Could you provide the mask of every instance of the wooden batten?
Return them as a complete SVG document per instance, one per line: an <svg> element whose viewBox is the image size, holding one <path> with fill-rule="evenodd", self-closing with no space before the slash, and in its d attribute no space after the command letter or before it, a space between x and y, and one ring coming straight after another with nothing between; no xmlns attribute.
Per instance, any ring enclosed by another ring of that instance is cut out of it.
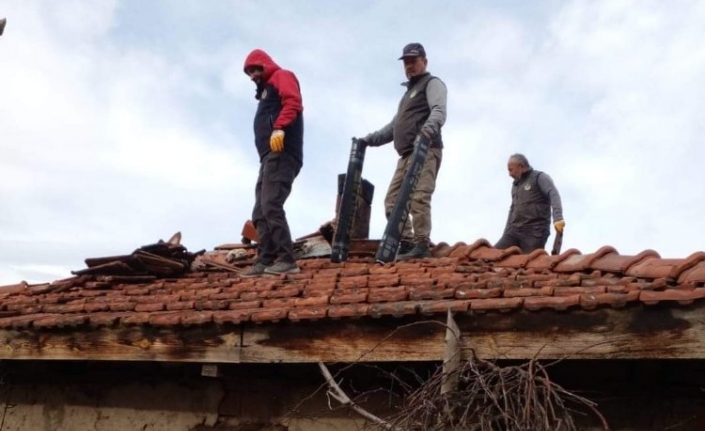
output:
<svg viewBox="0 0 705 431"><path fill-rule="evenodd" d="M342 362L443 361L446 332L446 319L440 315L433 318L391 318L302 322L283 322L264 325L207 325L177 328L145 326L127 326L95 328L69 328L50 330L0 330L0 359L23 360L87 360L152 361L219 363L260 363L283 362L289 363ZM460 347L465 359L473 354L485 359L705 359L705 304L684 307L636 306L626 309L576 310L564 312L551 311L473 314L456 314L455 319L461 334Z"/></svg>

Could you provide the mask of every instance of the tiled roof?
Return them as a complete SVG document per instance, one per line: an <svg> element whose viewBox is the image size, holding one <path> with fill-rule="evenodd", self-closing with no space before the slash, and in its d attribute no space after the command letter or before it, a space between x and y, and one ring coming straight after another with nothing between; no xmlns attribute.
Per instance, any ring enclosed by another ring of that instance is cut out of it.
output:
<svg viewBox="0 0 705 431"><path fill-rule="evenodd" d="M273 278L239 278L238 270L250 264L255 250L245 245L228 245L207 253L190 253L173 238L168 242L142 247L130 255L86 260L88 268L74 272L74 277L38 285L20 284L0 287L0 328L29 328L35 330L60 327L93 327L119 325L147 325L172 327L228 323L294 321L317 319L323 322L330 319L439 314L450 310L459 313L505 312L515 310L591 310L603 307L648 306L659 302L677 306L705 298L705 252L698 252L681 259L665 259L649 249L635 256L619 254L614 248L607 246L586 255L572 248L558 256L547 255L542 249L525 255L516 247L498 251L483 238L471 244L459 243L452 246L442 243L433 248L434 258L380 265L362 251L343 264L331 263L327 257L300 259L301 273Z"/></svg>

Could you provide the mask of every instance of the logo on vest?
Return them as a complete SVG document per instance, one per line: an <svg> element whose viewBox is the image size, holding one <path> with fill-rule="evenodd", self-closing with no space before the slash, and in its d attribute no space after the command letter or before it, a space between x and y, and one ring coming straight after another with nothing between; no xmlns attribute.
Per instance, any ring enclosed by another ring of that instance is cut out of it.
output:
<svg viewBox="0 0 705 431"><path fill-rule="evenodd" d="M417 93L417 91L415 90L413 90L410 95L409 98L414 98Z"/></svg>
<svg viewBox="0 0 705 431"><path fill-rule="evenodd" d="M266 99L267 97L267 93L268 95L267 89L262 90L261 99Z"/></svg>
<svg viewBox="0 0 705 431"><path fill-rule="evenodd" d="M527 185L523 185L525 186L523 187L525 191L527 191L531 190L531 184L525 184Z"/></svg>

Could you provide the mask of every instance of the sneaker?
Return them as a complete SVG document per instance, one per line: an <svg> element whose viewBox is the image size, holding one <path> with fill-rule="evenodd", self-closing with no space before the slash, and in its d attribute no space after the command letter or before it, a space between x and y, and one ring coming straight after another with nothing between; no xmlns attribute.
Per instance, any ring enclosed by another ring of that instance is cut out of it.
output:
<svg viewBox="0 0 705 431"><path fill-rule="evenodd" d="M408 253L400 254L397 258L398 261L401 261L413 259L420 259L427 258L432 256L428 246L416 244Z"/></svg>
<svg viewBox="0 0 705 431"><path fill-rule="evenodd" d="M241 278L248 278L259 277L265 275L265 270L269 267L265 263L257 262L248 269L243 271L239 274Z"/></svg>
<svg viewBox="0 0 705 431"><path fill-rule="evenodd" d="M279 261L275 263L271 266L267 267L264 271L265 274L275 275L288 274L295 274L300 272L300 270L296 263L292 263Z"/></svg>

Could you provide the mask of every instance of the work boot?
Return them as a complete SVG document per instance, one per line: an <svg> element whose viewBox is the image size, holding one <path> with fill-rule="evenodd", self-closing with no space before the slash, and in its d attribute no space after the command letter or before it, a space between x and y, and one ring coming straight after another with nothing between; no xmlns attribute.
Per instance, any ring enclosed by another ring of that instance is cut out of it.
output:
<svg viewBox="0 0 705 431"><path fill-rule="evenodd" d="M397 258L398 261L403 261L413 259L420 259L427 258L432 256L428 246L426 243L420 243L415 245L408 253L400 254Z"/></svg>
<svg viewBox="0 0 705 431"><path fill-rule="evenodd" d="M401 239L398 251L398 255L401 255L409 253L413 248L415 244L411 241Z"/></svg>
<svg viewBox="0 0 705 431"><path fill-rule="evenodd" d="M260 277L265 275L265 271L269 266L261 262L257 262L246 270L240 272L239 276L242 278L247 278Z"/></svg>
<svg viewBox="0 0 705 431"><path fill-rule="evenodd" d="M299 273L300 271L299 267L294 263L280 261L275 263L271 266L265 269L263 273L271 275L294 274Z"/></svg>

